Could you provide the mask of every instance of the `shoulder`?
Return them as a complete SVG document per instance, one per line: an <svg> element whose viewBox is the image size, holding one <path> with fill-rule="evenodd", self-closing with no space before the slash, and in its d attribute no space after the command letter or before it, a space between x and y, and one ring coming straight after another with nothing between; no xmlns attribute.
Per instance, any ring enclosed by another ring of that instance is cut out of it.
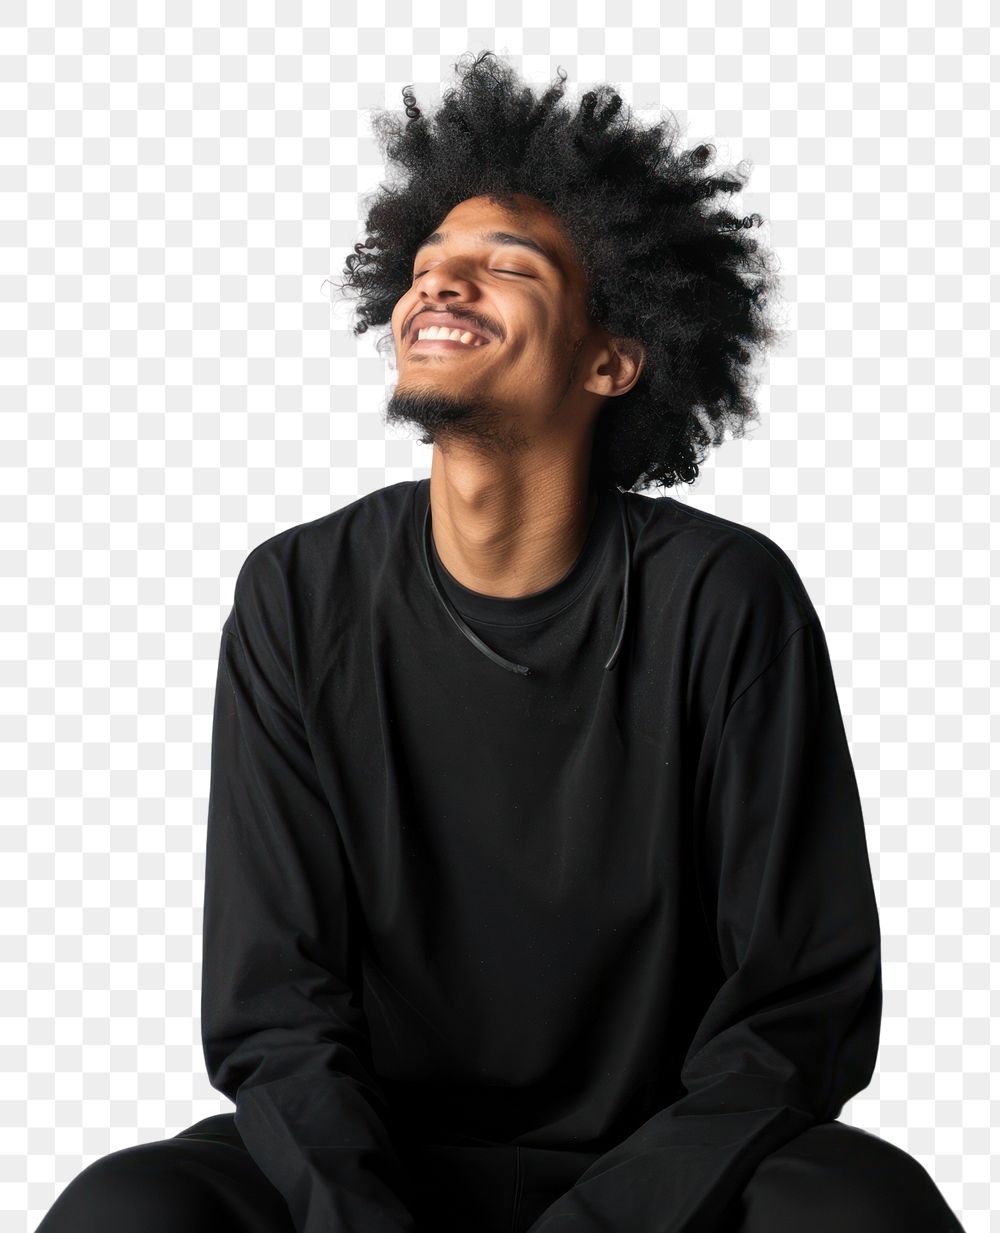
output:
<svg viewBox="0 0 1000 1233"><path fill-rule="evenodd" d="M787 551L766 533L749 524L740 523L669 498L664 512L679 542L683 543L683 554L716 601L739 607L747 604L760 617L774 621L790 633L792 628L817 618L814 605L796 566Z"/></svg>
<svg viewBox="0 0 1000 1233"><path fill-rule="evenodd" d="M237 637L253 667L291 692L294 681L307 673L306 659L358 603L360 590L371 576L372 562L382 560L400 522L412 516L413 489L418 481L404 481L367 493L316 519L290 526L258 543L244 558L235 580L232 605L223 633Z"/></svg>
<svg viewBox="0 0 1000 1233"><path fill-rule="evenodd" d="M671 497L639 498L642 528L637 543L641 567L648 580L649 601L659 607L653 618L663 622L681 642L692 668L712 683L733 691L767 665L796 630L819 621L814 604L791 556L778 542L761 530L685 504Z"/></svg>
<svg viewBox="0 0 1000 1233"><path fill-rule="evenodd" d="M675 603L680 600L706 613L713 607L728 613L731 619L744 616L774 624L789 633L795 627L816 619L815 607L796 566L786 550L762 530L686 504L671 497L652 498L629 493L630 504L638 513L640 528L638 543L643 566L669 587Z"/></svg>
<svg viewBox="0 0 1000 1233"><path fill-rule="evenodd" d="M393 527L412 514L413 488L418 481L404 481L365 494L318 518L291 526L259 542L244 558L234 584L232 607L223 627L223 642L235 637L241 663L255 694L290 714L299 711L309 692L314 655L321 654L338 627L349 623L349 616L359 601L360 589L371 572L373 559L380 560L393 534Z"/></svg>
<svg viewBox="0 0 1000 1233"><path fill-rule="evenodd" d="M318 518L293 525L265 539L249 551L240 568L234 586L234 607L246 617L287 612L308 602L318 590L325 590L331 577L345 578L358 555L369 560L389 543L395 526L410 515L415 486L419 480L392 484L363 495Z"/></svg>

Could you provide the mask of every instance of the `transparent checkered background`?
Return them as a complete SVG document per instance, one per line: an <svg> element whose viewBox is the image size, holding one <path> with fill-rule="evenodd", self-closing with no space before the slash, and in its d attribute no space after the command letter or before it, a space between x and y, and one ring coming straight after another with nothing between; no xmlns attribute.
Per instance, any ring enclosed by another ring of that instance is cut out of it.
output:
<svg viewBox="0 0 1000 1233"><path fill-rule="evenodd" d="M255 543L384 485L429 474L431 449L384 425L383 404L396 376L325 285L363 233L363 197L385 176L368 123L372 107L402 109L401 88L412 82L421 106L436 106L461 54L492 47L540 91L565 67L567 102L601 80L613 82L647 125L671 109L685 126L686 144L714 140L722 165L749 158L753 174L736 206L763 214L785 278L787 342L773 355L760 390L761 423L746 440L726 442L681 499L769 533L796 561L827 632L864 803L883 931L885 1008L876 1077L843 1116L905 1148L925 1166L970 1233L981 1233L1000 1204L991 1010L991 717L998 701L990 657L993 442L990 429L993 95L989 5L804 5L681 6L663 22L658 4L273 3L141 5L91 2L42 0L5 0L0 10L0 369L3 542L3 1047L1 1212L10 1233L33 1228L66 1184L100 1154L169 1135L231 1105L207 1084L199 1040L200 937L211 721L218 643L239 566Z"/></svg>

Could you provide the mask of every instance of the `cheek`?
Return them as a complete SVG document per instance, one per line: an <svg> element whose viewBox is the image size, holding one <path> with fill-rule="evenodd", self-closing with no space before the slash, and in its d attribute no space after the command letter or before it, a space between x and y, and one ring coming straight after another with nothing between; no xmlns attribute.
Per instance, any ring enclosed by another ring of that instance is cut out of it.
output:
<svg viewBox="0 0 1000 1233"><path fill-rule="evenodd" d="M398 331L416 306L415 301L409 291L397 300L392 311L390 320L394 330Z"/></svg>
<svg viewBox="0 0 1000 1233"><path fill-rule="evenodd" d="M567 324L561 321L545 320L529 335L528 346L533 361L550 368L563 365L573 352L573 336Z"/></svg>

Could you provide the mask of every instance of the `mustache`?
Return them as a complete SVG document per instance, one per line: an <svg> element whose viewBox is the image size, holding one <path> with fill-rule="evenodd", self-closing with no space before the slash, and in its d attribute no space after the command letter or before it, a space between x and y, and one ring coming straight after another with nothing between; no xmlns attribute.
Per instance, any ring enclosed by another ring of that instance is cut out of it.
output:
<svg viewBox="0 0 1000 1233"><path fill-rule="evenodd" d="M455 320L455 328L460 328L463 324L472 331L482 333L492 338L496 339L500 337L500 331L479 315L465 312L457 313L450 310L437 308L425 308L414 313L405 325L402 334L402 338L406 338L414 328L420 328L414 324L419 322L419 317L427 313L447 316Z"/></svg>

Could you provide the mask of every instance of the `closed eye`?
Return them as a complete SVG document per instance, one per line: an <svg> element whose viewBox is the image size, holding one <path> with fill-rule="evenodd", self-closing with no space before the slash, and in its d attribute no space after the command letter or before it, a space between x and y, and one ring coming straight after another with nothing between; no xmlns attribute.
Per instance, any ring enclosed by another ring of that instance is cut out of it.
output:
<svg viewBox="0 0 1000 1233"><path fill-rule="evenodd" d="M510 274L525 277L532 277L532 275L520 271L499 269L496 269L491 272L496 272ZM414 281L415 281L424 275L428 271L424 271L414 276Z"/></svg>

